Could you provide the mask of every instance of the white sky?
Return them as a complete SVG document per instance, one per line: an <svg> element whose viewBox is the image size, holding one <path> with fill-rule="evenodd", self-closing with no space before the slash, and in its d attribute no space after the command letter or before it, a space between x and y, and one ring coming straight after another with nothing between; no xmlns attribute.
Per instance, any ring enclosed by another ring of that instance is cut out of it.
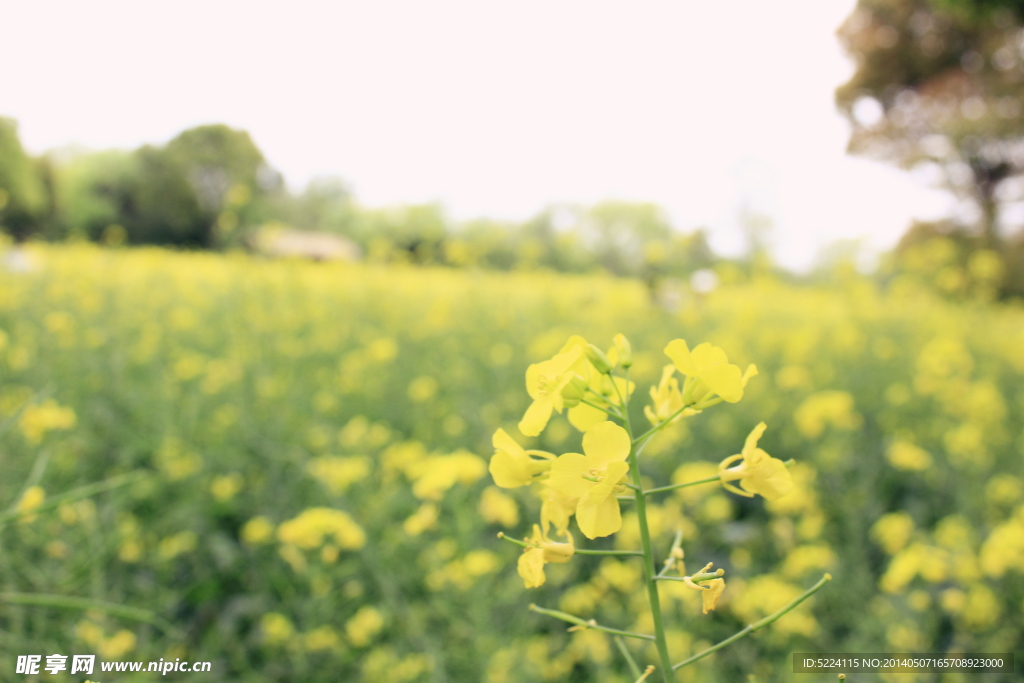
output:
<svg viewBox="0 0 1024 683"><path fill-rule="evenodd" d="M822 243L865 235L875 248L891 247L913 217L937 217L949 207L946 197L889 166L845 156L848 127L833 107L833 90L853 73L833 34L856 0L607 1L556 0L504 2L485 0L287 2L193 2L2 0L4 37L0 44L0 114L18 119L23 142L34 153L74 143L95 149L164 142L186 127L215 121L246 129L293 189L317 174L340 175L352 185L360 202L370 205L439 200L457 220L478 216L523 219L552 202L592 203L606 198L657 202L667 208L680 229L709 226L715 248L733 254L743 247L736 220L744 203L773 216L775 255L788 266L806 266Z"/></svg>

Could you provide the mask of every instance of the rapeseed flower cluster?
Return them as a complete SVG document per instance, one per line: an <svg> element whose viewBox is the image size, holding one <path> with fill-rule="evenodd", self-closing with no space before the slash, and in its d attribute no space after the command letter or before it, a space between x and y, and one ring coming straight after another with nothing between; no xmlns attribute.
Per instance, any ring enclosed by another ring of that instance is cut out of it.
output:
<svg viewBox="0 0 1024 683"><path fill-rule="evenodd" d="M672 364L664 366L659 384L650 389L651 404L643 410L652 428L637 437L629 412L629 401L636 389L628 374L635 360L631 343L620 333L606 352L579 336L572 336L552 358L529 366L526 373L526 390L532 401L518 426L525 437L536 437L549 425L553 415L568 410L568 422L582 432L582 453L570 452L556 456L548 452L526 449L500 427L491 438L494 451L488 468L497 487L513 489L532 485L541 499L541 519L527 539L508 539L523 548L516 568L526 588L538 588L546 583L545 564L567 564L578 554L640 555L644 561L644 582L649 592L656 648L666 680L671 666L667 651L668 640L658 604L657 580L679 579L686 588L699 594L704 615L716 608L727 586L721 570L713 571L710 563L692 575L685 575L681 528L662 572L655 577L646 498L655 493L717 481L727 490L749 498L757 494L772 502L792 492L795 483L786 465L757 446L767 426L761 421L748 436L740 454L724 459L710 478L652 489L639 474L639 455L658 432L686 417L692 417L722 402L739 403L750 379L759 373L753 364L744 372L731 363L723 350L704 342L691 351L685 340L675 339L664 349ZM623 526L620 498L633 503L643 548L639 551L591 551L577 547L568 527L572 517L584 537L592 541L618 533ZM605 564L609 583L628 587L639 578L623 570L625 564ZM568 613L530 607L577 625L573 629L609 630ZM821 563L818 556L808 551L793 557L794 574ZM598 598L589 601L577 590L575 598L565 595L569 603L592 607ZM496 490L489 488L480 510L495 508ZM551 540L552 525L564 541ZM652 666L639 680L645 679L655 670ZM780 614L792 609L780 604ZM826 561L832 562L830 551L826 548ZM681 387L676 372L685 378Z"/></svg>

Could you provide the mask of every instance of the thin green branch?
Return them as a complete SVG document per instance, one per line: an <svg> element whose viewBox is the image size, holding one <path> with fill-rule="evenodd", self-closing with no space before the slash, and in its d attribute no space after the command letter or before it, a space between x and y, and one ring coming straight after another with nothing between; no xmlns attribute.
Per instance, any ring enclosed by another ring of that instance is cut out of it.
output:
<svg viewBox="0 0 1024 683"><path fill-rule="evenodd" d="M116 476L106 480L79 487L48 498L38 507L28 511L10 510L0 514L0 527L22 518L51 510L66 502L74 501L137 482L150 474L144 470L137 470L132 472Z"/></svg>
<svg viewBox="0 0 1024 683"><path fill-rule="evenodd" d="M681 544L683 539L683 533L682 529L677 529L669 554L661 571L656 575L655 579L662 577L674 566L677 559L675 555L676 551L681 548Z"/></svg>
<svg viewBox="0 0 1024 683"><path fill-rule="evenodd" d="M621 420L621 415L616 412L611 411L598 405L584 399L580 399L580 402L603 412L607 414L612 417L620 418Z"/></svg>
<svg viewBox="0 0 1024 683"><path fill-rule="evenodd" d="M672 670L677 670L684 667L705 657L749 634L772 623L782 617L816 592L833 578L827 572L816 584L778 611L753 624L749 625L732 636L689 658L674 665Z"/></svg>
<svg viewBox="0 0 1024 683"><path fill-rule="evenodd" d="M645 490L645 495L661 493L684 488L701 484L716 482L720 480L720 475L716 475L699 480L666 486Z"/></svg>
<svg viewBox="0 0 1024 683"><path fill-rule="evenodd" d="M588 621L570 614L563 612L539 607L532 603L529 607L530 610L568 622L587 629L592 629L615 635L645 640L654 641L655 637L653 635L643 634L605 627L598 624L593 620Z"/></svg>
<svg viewBox="0 0 1024 683"><path fill-rule="evenodd" d="M185 633L158 615L148 610L113 603L70 596L33 593L7 592L0 592L0 602L11 604L51 607L63 609L88 610L97 610L113 616L150 624L157 627L177 639L183 638Z"/></svg>
<svg viewBox="0 0 1024 683"><path fill-rule="evenodd" d="M595 550L576 548L574 552L581 555L627 556L644 556L641 550ZM507 535L503 532L499 532L497 537L523 548L530 548L535 546Z"/></svg>
<svg viewBox="0 0 1024 683"><path fill-rule="evenodd" d="M597 555L620 556L643 556L643 552L639 550L592 550L576 548L575 553L582 555Z"/></svg>
<svg viewBox="0 0 1024 683"><path fill-rule="evenodd" d="M699 480L677 484L659 487L645 490L643 494L648 495L656 493L661 493L693 486L708 483L712 483L720 480L721 475L719 474ZM789 467L796 463L794 459L789 459L783 464Z"/></svg>
<svg viewBox="0 0 1024 683"><path fill-rule="evenodd" d="M613 639L620 652L623 656L627 663L627 665L634 677L639 678L642 674L635 660L632 656L627 647L623 638L619 636L615 636Z"/></svg>
<svg viewBox="0 0 1024 683"><path fill-rule="evenodd" d="M649 438L672 422L679 415L688 408L692 407L692 404L686 404L657 425L654 426L639 436L632 439L634 444L646 438Z"/></svg>
<svg viewBox="0 0 1024 683"><path fill-rule="evenodd" d="M655 580L666 581L675 581L686 582L688 577L689 578L691 582L696 583L707 581L724 576L724 570L720 568L717 572L701 573L689 577L662 576L662 575L655 577Z"/></svg>

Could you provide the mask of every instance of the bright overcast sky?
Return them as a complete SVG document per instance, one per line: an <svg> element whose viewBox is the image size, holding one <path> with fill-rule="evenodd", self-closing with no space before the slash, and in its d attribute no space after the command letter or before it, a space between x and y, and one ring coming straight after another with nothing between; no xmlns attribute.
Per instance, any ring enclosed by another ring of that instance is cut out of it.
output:
<svg viewBox="0 0 1024 683"><path fill-rule="evenodd" d="M440 200L453 217L525 218L552 202L590 203L605 199L654 201L668 208L678 228L710 227L714 247L731 254L742 248L736 219L745 203L775 220L774 252L788 266L806 266L822 243L865 235L876 248L891 247L913 217L936 217L947 208L945 197L886 165L845 156L848 125L834 110L833 90L853 73L833 34L856 0L602 2L557 0L502 2L483 0L287 2L174 1L4 2L0 114L18 119L23 142L34 153L74 143L95 149L164 142L186 127L215 121L246 129L293 189L320 173L344 177L365 205Z"/></svg>

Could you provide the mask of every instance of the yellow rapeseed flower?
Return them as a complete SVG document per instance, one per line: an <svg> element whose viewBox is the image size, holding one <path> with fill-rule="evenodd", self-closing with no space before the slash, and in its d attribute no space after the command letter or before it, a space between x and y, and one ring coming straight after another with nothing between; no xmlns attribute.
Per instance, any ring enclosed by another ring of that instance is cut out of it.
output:
<svg viewBox="0 0 1024 683"><path fill-rule="evenodd" d="M726 587L724 578L716 578L706 583L707 589L703 590L702 595L702 601L703 613L706 614L711 610L715 609L720 598Z"/></svg>
<svg viewBox="0 0 1024 683"><path fill-rule="evenodd" d="M661 424L684 406L683 397L679 387L678 379L674 377L676 368L673 364L664 366L661 379L657 387L650 387L652 405L644 407L644 414L653 425ZM693 409L687 409L671 420L675 423L683 417L699 413Z"/></svg>
<svg viewBox="0 0 1024 683"><path fill-rule="evenodd" d="M529 366L526 373L526 388L533 402L518 425L521 432L527 436L537 436L546 426L553 411L563 412L564 402L561 392L575 375L571 367L581 358L582 350L574 346L571 350L557 355L549 360Z"/></svg>
<svg viewBox="0 0 1024 683"><path fill-rule="evenodd" d="M604 422L588 430L583 437L583 448L585 455L570 453L560 456L551 467L551 487L570 498L579 498L576 510L577 523L584 535L591 539L610 535L621 529L621 516L618 500L614 497L630 466L625 462L631 449L631 441L626 431L612 422Z"/></svg>
<svg viewBox="0 0 1024 683"><path fill-rule="evenodd" d="M547 458L554 458L551 454L544 453L540 451L526 451L502 429L499 428L492 437L492 444L495 449L488 468L496 484L503 488L515 488L527 485L532 482L535 475L548 471L551 466L551 460L535 460L530 457L529 453L537 454Z"/></svg>
<svg viewBox="0 0 1024 683"><path fill-rule="evenodd" d="M41 487L37 485L27 488L16 505L16 511L25 516L22 520L27 522L34 521L35 516L28 514L39 508L45 500L45 490Z"/></svg>
<svg viewBox="0 0 1024 683"><path fill-rule="evenodd" d="M338 546L344 549L359 550L366 544L366 535L362 528L345 512L328 508L316 507L303 511L299 516L280 525L277 532L278 538L282 543L293 545L303 549L310 549L322 546L331 536Z"/></svg>
<svg viewBox="0 0 1024 683"><path fill-rule="evenodd" d="M761 422L755 427L747 438L741 453L728 457L719 464L720 477L723 487L742 496L751 497L758 493L768 500L774 500L788 494L793 488L792 476L782 461L772 457L756 445L766 428L765 422ZM727 467L733 462L740 459L744 460L741 464L732 468ZM744 490L739 489L729 483L739 480Z"/></svg>
<svg viewBox="0 0 1024 683"><path fill-rule="evenodd" d="M665 347L665 354L670 358L677 369L688 378L683 394L684 402L700 409L701 404L712 400L716 395L726 402L735 403L741 400L745 386L750 378L758 374L756 366L750 365L745 373L741 372L738 366L729 364L726 353L721 349L706 342L696 346L691 353L684 339L675 339Z"/></svg>
<svg viewBox="0 0 1024 683"><path fill-rule="evenodd" d="M554 488L548 484L543 486L538 494L542 501L541 512L541 521L546 529L548 524L552 524L561 533L567 531L570 518L575 512L579 501L578 497L569 496Z"/></svg>
<svg viewBox="0 0 1024 683"><path fill-rule="evenodd" d="M523 578L525 587L530 588L542 586L546 579L543 568L546 563L567 563L575 553L575 547L571 534L566 531L561 533L568 539L568 543L560 543L552 541L548 538L546 525L542 532L540 525L534 524L533 529L533 536L525 540L530 547L524 550L518 561L517 568L519 575Z"/></svg>

